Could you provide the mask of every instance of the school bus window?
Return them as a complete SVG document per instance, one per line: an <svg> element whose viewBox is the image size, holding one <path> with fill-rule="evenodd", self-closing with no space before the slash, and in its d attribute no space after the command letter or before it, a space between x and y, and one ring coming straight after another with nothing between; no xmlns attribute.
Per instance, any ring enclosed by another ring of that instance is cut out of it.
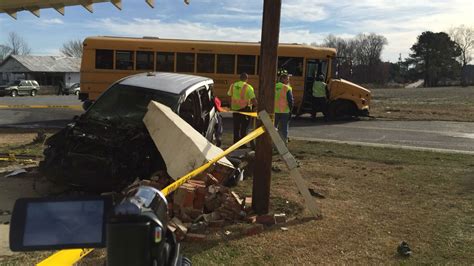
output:
<svg viewBox="0 0 474 266"><path fill-rule="evenodd" d="M114 68L121 70L133 70L134 66L134 52L132 51L116 51L116 67Z"/></svg>
<svg viewBox="0 0 474 266"><path fill-rule="evenodd" d="M222 74L234 74L235 66L234 68L235 60L235 56L233 55L217 55L217 73Z"/></svg>
<svg viewBox="0 0 474 266"><path fill-rule="evenodd" d="M170 72L174 72L174 53L172 52L157 52L157 58L156 67L156 71Z"/></svg>
<svg viewBox="0 0 474 266"><path fill-rule="evenodd" d="M288 73L293 75L294 76L302 76L303 72L303 58L297 57L278 57L278 69L284 69L288 71Z"/></svg>
<svg viewBox="0 0 474 266"><path fill-rule="evenodd" d="M244 72L248 74L253 75L255 72L255 56L251 55L238 55L237 58L237 73L242 73Z"/></svg>
<svg viewBox="0 0 474 266"><path fill-rule="evenodd" d="M102 50L98 49L97 51L96 49L95 68L98 69L113 69L113 50Z"/></svg>
<svg viewBox="0 0 474 266"><path fill-rule="evenodd" d="M195 57L193 53L177 53L177 67L176 72L194 72L194 59Z"/></svg>
<svg viewBox="0 0 474 266"><path fill-rule="evenodd" d="M153 70L154 62L154 56L153 52L141 51L137 51L136 54L136 70Z"/></svg>
<svg viewBox="0 0 474 266"><path fill-rule="evenodd" d="M197 72L200 73L214 73L215 59L215 55L213 54L197 54Z"/></svg>

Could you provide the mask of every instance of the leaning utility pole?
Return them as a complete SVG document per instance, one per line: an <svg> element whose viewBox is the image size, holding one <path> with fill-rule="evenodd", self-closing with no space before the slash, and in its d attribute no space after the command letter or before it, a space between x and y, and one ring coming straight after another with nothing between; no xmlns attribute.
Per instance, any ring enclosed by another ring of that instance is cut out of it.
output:
<svg viewBox="0 0 474 266"><path fill-rule="evenodd" d="M266 110L273 118L274 110L274 103L275 85L277 65L277 51L279 40L280 19L281 7L281 0L264 0L262 30L260 56L260 61L258 101L258 111ZM263 214L268 213L269 209L270 188L271 178L272 148L272 142L268 133L266 132L261 137L257 139L256 150L256 166L254 172L252 198L252 207L257 214Z"/></svg>

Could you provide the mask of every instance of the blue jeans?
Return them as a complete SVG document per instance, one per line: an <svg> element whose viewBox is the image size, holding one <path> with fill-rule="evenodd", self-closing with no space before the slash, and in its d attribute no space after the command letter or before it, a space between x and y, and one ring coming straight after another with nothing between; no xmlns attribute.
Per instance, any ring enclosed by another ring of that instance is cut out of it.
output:
<svg viewBox="0 0 474 266"><path fill-rule="evenodd" d="M274 126L277 128L280 135L284 141L286 144L288 140L288 136L290 117L290 113L275 113L275 119Z"/></svg>

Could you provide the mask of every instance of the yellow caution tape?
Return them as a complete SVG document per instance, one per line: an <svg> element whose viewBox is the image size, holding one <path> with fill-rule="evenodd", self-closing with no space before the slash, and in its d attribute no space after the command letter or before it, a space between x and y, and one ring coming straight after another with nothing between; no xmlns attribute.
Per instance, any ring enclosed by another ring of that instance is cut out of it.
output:
<svg viewBox="0 0 474 266"><path fill-rule="evenodd" d="M7 109L12 109L17 108L22 109L20 108L28 109L26 108L37 109L46 109L50 108L63 109L82 109L82 106L78 105L23 105L19 104L21 105L0 105L0 108Z"/></svg>
<svg viewBox="0 0 474 266"><path fill-rule="evenodd" d="M223 108L224 112L223 110L222 113L237 113L242 114L248 116L257 118L258 116L257 112L243 112L228 110L227 108Z"/></svg>
<svg viewBox="0 0 474 266"><path fill-rule="evenodd" d="M222 153L217 156L211 160L207 163L187 174L181 177L174 182L160 191L166 196L172 192L187 181L205 170L213 164L231 152L235 150L241 146L251 141L264 133L265 131L263 127L260 127L253 131L243 138L236 143L231 146Z"/></svg>
<svg viewBox="0 0 474 266"><path fill-rule="evenodd" d="M35 163L36 161L32 159L17 158L14 153L11 153L7 155L9 156L1 155L0 156L0 161L15 162L31 163Z"/></svg>
<svg viewBox="0 0 474 266"><path fill-rule="evenodd" d="M263 134L265 131L263 127L259 127L237 142L231 146L223 152L211 160L207 163L187 174L181 177L174 182L160 191L166 196L170 194L170 193L174 191L180 186L193 177L197 175L205 170L225 156L245 144L255 139L259 136ZM68 250L62 250L57 252L41 262L36 265L40 266L44 266L71 265L75 263L90 252L93 250L91 249L72 249ZM82 251L87 251L87 253L83 254Z"/></svg>
<svg viewBox="0 0 474 266"><path fill-rule="evenodd" d="M92 249L70 249L68 250L62 250L55 253L46 259L37 264L37 266L64 266L68 266L72 265L81 259L88 254L94 250Z"/></svg>
<svg viewBox="0 0 474 266"><path fill-rule="evenodd" d="M15 162L29 163L33 163L37 162L37 161L30 159L19 159L15 158L17 159L5 158L0 158L0 161Z"/></svg>
<svg viewBox="0 0 474 266"><path fill-rule="evenodd" d="M240 112L234 111L235 113L239 113L244 115L257 118L258 116L259 115L255 112Z"/></svg>

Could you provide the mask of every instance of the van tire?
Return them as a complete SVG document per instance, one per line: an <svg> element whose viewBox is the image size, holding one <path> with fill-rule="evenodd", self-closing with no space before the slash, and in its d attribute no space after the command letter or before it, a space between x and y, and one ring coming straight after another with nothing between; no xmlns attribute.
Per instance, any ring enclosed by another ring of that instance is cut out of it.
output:
<svg viewBox="0 0 474 266"><path fill-rule="evenodd" d="M18 91L16 90L12 90L11 92L11 96L14 97L18 96Z"/></svg>
<svg viewBox="0 0 474 266"><path fill-rule="evenodd" d="M35 96L37 95L37 91L34 89L30 91L30 96L34 97Z"/></svg>

